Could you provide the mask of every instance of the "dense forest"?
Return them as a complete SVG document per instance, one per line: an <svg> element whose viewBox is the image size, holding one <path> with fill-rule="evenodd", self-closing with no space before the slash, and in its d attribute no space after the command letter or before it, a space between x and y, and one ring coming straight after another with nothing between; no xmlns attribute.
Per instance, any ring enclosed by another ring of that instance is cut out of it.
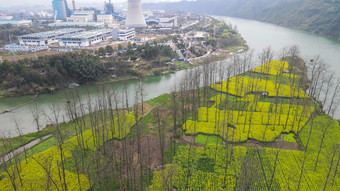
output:
<svg viewBox="0 0 340 191"><path fill-rule="evenodd" d="M146 101L143 79L139 78L134 91L117 92L114 88L98 89L98 96L94 98L80 98L77 90L65 94L65 105L50 105L53 116L45 116L51 124L45 130L38 126L44 115L42 111L32 110L39 132L31 135L21 135L15 138L2 138L0 142L0 152L5 153L21 143L42 132L49 132L52 136L31 149L24 150L22 154L12 156L12 160L1 159L0 171L1 175L0 190L188 190L331 190L338 190L340 182L339 166L340 162L340 152L339 143L340 129L339 122L333 118L339 101L339 81L319 57L306 61L302 60L297 47L285 48L275 54L270 47L265 49L257 56L251 51L238 55L227 61L211 64L207 61L203 66L187 70L185 74L171 90L171 93ZM65 117L60 114L61 108L67 110ZM134 96L134 102L127 98L129 94ZM68 122L61 121L66 117L72 120ZM20 124L16 123L16 128L20 129Z"/></svg>
<svg viewBox="0 0 340 191"><path fill-rule="evenodd" d="M196 1L186 1L174 3L167 3L147 4L143 7L153 9L153 8L174 11L191 11L195 13L205 14L230 16L258 20L295 28L310 31L319 34L336 38L340 38L340 33L338 32L340 29L340 1L336 0L240 0L200 0Z"/></svg>

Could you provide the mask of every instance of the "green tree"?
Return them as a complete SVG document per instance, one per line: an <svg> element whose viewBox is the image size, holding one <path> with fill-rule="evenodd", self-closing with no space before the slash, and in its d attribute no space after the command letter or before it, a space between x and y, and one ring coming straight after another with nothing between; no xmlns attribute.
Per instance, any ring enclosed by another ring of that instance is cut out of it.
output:
<svg viewBox="0 0 340 191"><path fill-rule="evenodd" d="M118 50L122 50L123 49L123 45L121 44L118 45Z"/></svg>
<svg viewBox="0 0 340 191"><path fill-rule="evenodd" d="M104 48L102 47L100 47L98 51L98 54L101 56L105 56L106 52Z"/></svg>
<svg viewBox="0 0 340 191"><path fill-rule="evenodd" d="M111 55L114 51L112 47L113 46L108 46L110 45L106 46L106 53L110 54Z"/></svg>

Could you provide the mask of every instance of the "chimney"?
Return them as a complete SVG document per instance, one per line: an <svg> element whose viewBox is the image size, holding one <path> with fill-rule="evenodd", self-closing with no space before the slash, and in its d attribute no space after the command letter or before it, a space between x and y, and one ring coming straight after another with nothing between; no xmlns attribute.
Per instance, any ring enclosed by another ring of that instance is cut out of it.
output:
<svg viewBox="0 0 340 191"><path fill-rule="evenodd" d="M73 11L76 11L75 0L72 1L73 7Z"/></svg>

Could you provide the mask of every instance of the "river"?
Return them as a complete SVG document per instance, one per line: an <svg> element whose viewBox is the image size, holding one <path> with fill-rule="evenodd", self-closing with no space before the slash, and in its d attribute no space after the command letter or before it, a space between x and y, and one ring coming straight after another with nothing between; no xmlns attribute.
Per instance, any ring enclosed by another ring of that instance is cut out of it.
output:
<svg viewBox="0 0 340 191"><path fill-rule="evenodd" d="M304 31L291 29L271 24L250 20L217 16L216 18L222 19L226 22L237 26L239 32L247 42L250 47L255 50L255 55L263 49L269 46L276 52L286 46L293 45L297 45L301 51L302 57L308 60L316 55L320 55L340 77L340 65L338 62L340 50L340 41L320 36ZM12 137L18 135L14 122L16 120L20 126L21 130L24 134L37 131L37 129L33 122L32 109L36 104L41 113L51 114L50 106L53 104L59 105L62 111L60 115L65 115L64 106L66 102L65 93L75 90L68 89L59 91L52 95L47 94L39 96L36 102L28 104L16 110L12 113L0 114L0 135ZM169 93L176 83L180 79L185 75L185 71L178 71L178 72L162 76L149 77L144 80L145 100L154 98L164 93ZM32 99L32 96L23 96L21 97L0 99L0 111L11 109ZM86 98L88 93L92 99L97 96L97 90L98 86L92 85L90 86L83 86L76 89L80 92L81 97ZM136 81L125 82L129 95L130 105L133 101ZM124 82L103 85L107 88L114 88L118 93L123 90ZM46 118L42 116L41 124L44 125L50 123Z"/></svg>

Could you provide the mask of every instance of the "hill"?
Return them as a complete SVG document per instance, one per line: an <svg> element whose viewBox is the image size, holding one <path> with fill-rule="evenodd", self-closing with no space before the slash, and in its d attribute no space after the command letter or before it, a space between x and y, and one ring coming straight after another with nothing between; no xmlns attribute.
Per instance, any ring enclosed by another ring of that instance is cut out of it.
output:
<svg viewBox="0 0 340 191"><path fill-rule="evenodd" d="M220 15L251 19L272 23L280 25L308 31L318 34L335 38L340 39L340 0L250 0L199 0L197 1L186 1L174 3L145 4L143 8L150 9L162 9L170 11L190 11L194 13Z"/></svg>

